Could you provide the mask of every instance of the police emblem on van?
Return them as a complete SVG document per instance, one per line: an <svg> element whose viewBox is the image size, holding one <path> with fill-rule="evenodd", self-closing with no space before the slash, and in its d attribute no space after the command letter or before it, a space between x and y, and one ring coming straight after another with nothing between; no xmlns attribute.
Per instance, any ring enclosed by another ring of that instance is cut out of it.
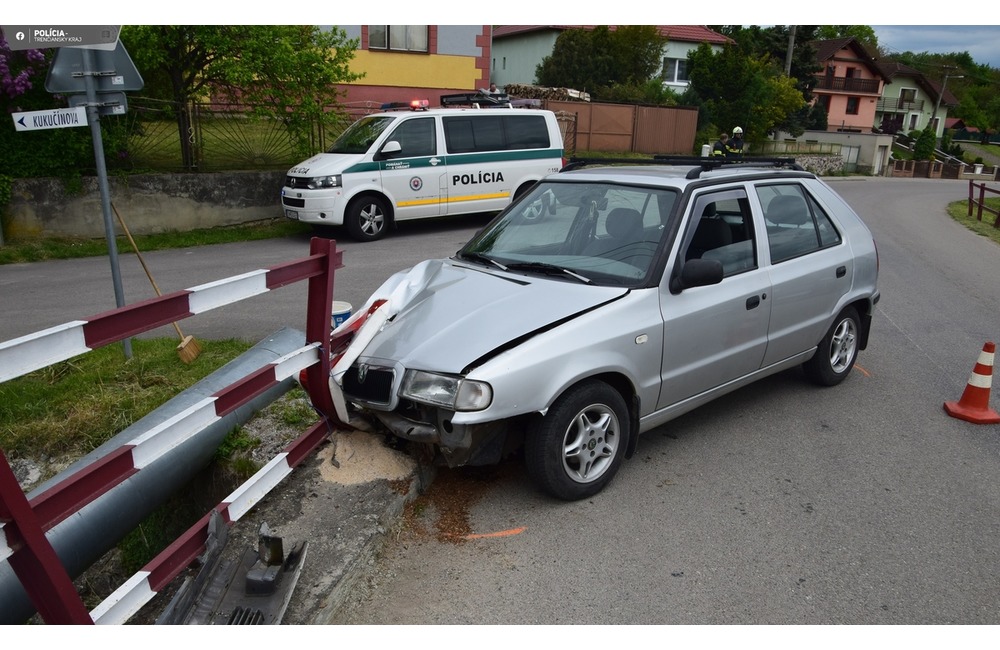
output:
<svg viewBox="0 0 1000 650"><path fill-rule="evenodd" d="M414 191L419 191L422 187L422 179L419 177L412 177L409 182L410 189Z"/></svg>

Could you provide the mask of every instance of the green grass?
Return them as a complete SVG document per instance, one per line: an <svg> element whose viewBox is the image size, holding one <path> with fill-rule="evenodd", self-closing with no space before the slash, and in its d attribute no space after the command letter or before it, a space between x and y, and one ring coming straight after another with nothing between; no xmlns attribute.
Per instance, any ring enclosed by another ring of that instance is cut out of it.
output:
<svg viewBox="0 0 1000 650"><path fill-rule="evenodd" d="M32 373L0 384L0 447L8 457L45 457L72 456L73 460L91 451L174 396L249 349L251 344L237 340L199 341L203 352L189 365L178 358L176 339L132 339L132 359L126 359L121 344L112 344Z"/></svg>
<svg viewBox="0 0 1000 650"><path fill-rule="evenodd" d="M954 219L971 230L1000 244L1000 228L992 227L998 216L983 210L982 221L977 220L976 215L978 211L977 206L973 205L973 215L968 217L968 199L950 203L947 209L949 215ZM985 205L995 211L1000 210L1000 198L985 198Z"/></svg>
<svg viewBox="0 0 1000 650"><path fill-rule="evenodd" d="M314 230L307 224L281 218L223 227L134 236L138 249L143 252L174 248L184 248L216 244L306 235ZM44 238L25 240L7 240L0 248L0 264L22 263L58 259L67 259L108 255L108 249L106 239L72 238ZM124 237L116 237L116 246L119 254L132 254L131 243Z"/></svg>

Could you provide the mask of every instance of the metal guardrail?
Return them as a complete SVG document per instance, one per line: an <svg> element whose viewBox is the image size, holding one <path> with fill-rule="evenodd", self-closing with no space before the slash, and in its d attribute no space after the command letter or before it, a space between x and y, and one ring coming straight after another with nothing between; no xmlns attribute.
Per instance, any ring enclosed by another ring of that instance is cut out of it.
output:
<svg viewBox="0 0 1000 650"><path fill-rule="evenodd" d="M318 387L308 394L314 406L324 417L215 509L232 524L320 443L337 414L328 391L322 390L330 373L330 333L335 271L344 265L334 240L313 238L307 258L172 293L5 342L0 343L1 382L157 327L303 280L308 280L306 346L251 374L127 444L93 462L28 501L1 450L0 455L0 560L8 562L46 624L123 623L205 549L211 512L89 614L66 571L46 536L46 531L75 514L175 445L178 439L191 435L213 419L241 406L293 374L306 373L306 389Z"/></svg>

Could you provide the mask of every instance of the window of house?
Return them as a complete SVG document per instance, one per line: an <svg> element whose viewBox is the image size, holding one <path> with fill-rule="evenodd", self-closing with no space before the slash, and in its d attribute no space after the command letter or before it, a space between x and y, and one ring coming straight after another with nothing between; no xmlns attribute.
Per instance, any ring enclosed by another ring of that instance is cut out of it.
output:
<svg viewBox="0 0 1000 650"><path fill-rule="evenodd" d="M860 97L847 97L846 113L852 115L856 115L859 113Z"/></svg>
<svg viewBox="0 0 1000 650"><path fill-rule="evenodd" d="M900 101L906 103L910 103L916 101L916 89L908 88L902 88L900 94Z"/></svg>
<svg viewBox="0 0 1000 650"><path fill-rule="evenodd" d="M909 123L908 130L911 131L917 128L919 114L911 114L909 117Z"/></svg>
<svg viewBox="0 0 1000 650"><path fill-rule="evenodd" d="M398 51L429 52L428 25L369 25L369 49L384 49Z"/></svg>
<svg viewBox="0 0 1000 650"><path fill-rule="evenodd" d="M689 80L687 59L671 58L664 58L663 63L662 80L667 83L687 83Z"/></svg>

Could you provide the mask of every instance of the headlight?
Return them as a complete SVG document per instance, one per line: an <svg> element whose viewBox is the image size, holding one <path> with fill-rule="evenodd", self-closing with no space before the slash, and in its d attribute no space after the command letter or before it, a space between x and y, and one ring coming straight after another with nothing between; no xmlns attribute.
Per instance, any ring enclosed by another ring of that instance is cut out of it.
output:
<svg viewBox="0 0 1000 650"><path fill-rule="evenodd" d="M492 389L488 383L414 370L408 370L405 374L401 389L402 396L408 399L457 411L474 411L486 409L492 401Z"/></svg>
<svg viewBox="0 0 1000 650"><path fill-rule="evenodd" d="M341 175L331 175L329 176L323 176L310 179L307 186L311 189L331 188L340 187L341 185Z"/></svg>

